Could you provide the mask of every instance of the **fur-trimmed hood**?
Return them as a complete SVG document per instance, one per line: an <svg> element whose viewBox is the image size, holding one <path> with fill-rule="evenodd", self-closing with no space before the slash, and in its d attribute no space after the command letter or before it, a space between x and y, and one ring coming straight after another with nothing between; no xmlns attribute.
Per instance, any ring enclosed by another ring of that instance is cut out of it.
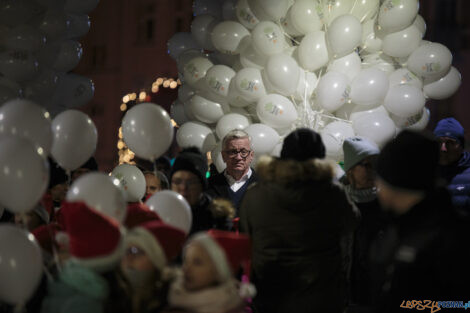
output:
<svg viewBox="0 0 470 313"><path fill-rule="evenodd" d="M272 182L285 186L296 182L315 181L332 181L335 176L335 165L332 161L319 159L312 159L301 162L289 159L285 160L275 158L268 156L262 156L259 160L256 170L261 181Z"/></svg>
<svg viewBox="0 0 470 313"><path fill-rule="evenodd" d="M312 209L312 207L320 207L326 205L325 203L331 201L327 199L336 193L332 189L341 189L342 187L335 183L335 164L331 161L317 159L313 159L301 162L293 160L283 160L271 157L264 156L259 159L256 169L259 179L256 188L267 189L272 196L276 198L276 204L289 210L302 211L307 211Z"/></svg>

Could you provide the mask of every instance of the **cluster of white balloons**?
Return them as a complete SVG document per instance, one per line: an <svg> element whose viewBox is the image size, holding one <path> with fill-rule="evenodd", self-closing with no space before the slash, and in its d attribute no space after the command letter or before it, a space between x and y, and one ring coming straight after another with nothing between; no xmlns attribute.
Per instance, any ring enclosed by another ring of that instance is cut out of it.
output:
<svg viewBox="0 0 470 313"><path fill-rule="evenodd" d="M78 39L86 34L90 27L88 13L95 8L99 0L1 0L0 6L0 206L14 213L22 214L32 209L40 200L47 188L49 181L48 155L52 157L67 171L75 170L89 159L96 149L97 139L96 127L88 116L76 110L65 110L84 105L92 99L94 92L93 82L88 78L68 72L76 67L82 56L82 48ZM5 224L0 226L0 261L0 274L2 278L0 286L0 301L15 305L19 311L35 291L42 276L42 258L40 249L32 234L15 226Z"/></svg>
<svg viewBox="0 0 470 313"><path fill-rule="evenodd" d="M94 83L89 78L69 72L77 66L83 54L82 47L78 40L89 31L90 25L88 13L95 8L99 0L5 0L0 2L0 103L19 97L29 99L44 106L50 113L54 115L66 109L78 107L85 104L91 100L94 94Z"/></svg>
<svg viewBox="0 0 470 313"><path fill-rule="evenodd" d="M298 127L308 127L320 132L327 148L327 156L337 161L342 161L342 143L345 138L356 135L367 137L381 146L404 128L425 129L429 119L429 112L425 106L427 99L446 99L456 92L461 82L460 72L452 66L452 53L442 44L422 40L426 29L425 20L418 14L419 0L224 0L194 0L194 19L189 33L177 33L168 41L168 52L177 62L180 79L184 82L178 93L178 98L172 106L171 115L180 126L176 136L178 144L183 147L196 146L205 152L212 151L219 171L223 169L218 143L229 130L236 128L245 129L253 138L255 154L277 154L283 137L290 131Z"/></svg>

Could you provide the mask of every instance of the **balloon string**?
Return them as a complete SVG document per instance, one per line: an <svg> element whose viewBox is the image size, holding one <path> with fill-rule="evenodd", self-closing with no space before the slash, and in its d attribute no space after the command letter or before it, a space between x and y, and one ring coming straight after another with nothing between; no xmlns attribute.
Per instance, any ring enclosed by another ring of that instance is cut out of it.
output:
<svg viewBox="0 0 470 313"><path fill-rule="evenodd" d="M293 37L286 32L282 26L281 22L280 21L279 19L277 22L276 22L282 32L284 36L288 37L291 41L292 42L294 42L297 46L300 45L300 42L298 41Z"/></svg>
<svg viewBox="0 0 470 313"><path fill-rule="evenodd" d="M72 178L71 171L67 169L66 171L67 179L67 186L70 187L72 183Z"/></svg>

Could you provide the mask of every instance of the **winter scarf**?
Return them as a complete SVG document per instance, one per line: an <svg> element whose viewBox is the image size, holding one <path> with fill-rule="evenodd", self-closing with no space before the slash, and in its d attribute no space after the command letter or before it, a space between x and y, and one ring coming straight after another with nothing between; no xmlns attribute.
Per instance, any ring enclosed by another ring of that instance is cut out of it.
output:
<svg viewBox="0 0 470 313"><path fill-rule="evenodd" d="M377 195L377 190L375 187L367 189L356 189L351 186L351 185L348 185L344 186L346 192L354 203L363 203L370 202L376 199Z"/></svg>

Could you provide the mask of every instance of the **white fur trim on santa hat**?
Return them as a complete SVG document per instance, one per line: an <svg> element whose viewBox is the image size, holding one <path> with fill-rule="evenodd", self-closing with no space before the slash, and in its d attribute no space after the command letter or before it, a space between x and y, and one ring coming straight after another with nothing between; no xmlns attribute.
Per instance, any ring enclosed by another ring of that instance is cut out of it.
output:
<svg viewBox="0 0 470 313"><path fill-rule="evenodd" d="M136 227L130 231L126 237L125 241L127 246L131 244L136 245L141 248L145 251L147 255L155 266L157 268L161 271L163 270L167 263L167 259L165 253L157 239L151 232L142 227Z"/></svg>
<svg viewBox="0 0 470 313"><path fill-rule="evenodd" d="M114 251L110 254L104 256L92 258L85 259L72 256L70 260L71 261L86 267L95 271L101 273L112 270L119 262L123 256L125 247L124 240L126 232L125 228L121 226L119 229L121 233L121 238L117 246Z"/></svg>
<svg viewBox="0 0 470 313"><path fill-rule="evenodd" d="M213 261L219 275L220 281L223 282L227 281L233 277L232 272L225 253L223 249L219 245L213 238L205 233L200 233L195 235L191 238L190 242L196 242L202 245L206 250Z"/></svg>

